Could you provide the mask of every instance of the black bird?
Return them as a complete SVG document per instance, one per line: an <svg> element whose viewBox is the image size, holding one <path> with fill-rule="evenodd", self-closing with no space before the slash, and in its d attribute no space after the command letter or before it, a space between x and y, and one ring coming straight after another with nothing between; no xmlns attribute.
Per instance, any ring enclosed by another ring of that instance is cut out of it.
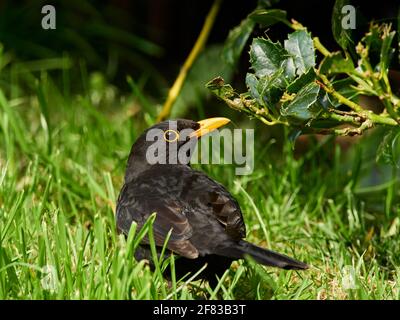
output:
<svg viewBox="0 0 400 320"><path fill-rule="evenodd" d="M198 276L215 284L216 275L221 276L229 267L233 260L241 259L248 255L260 264L287 269L307 269L308 265L289 257L255 245L245 241L246 230L241 210L237 202L224 186L210 178L205 174L190 167L189 161L198 139L203 135L229 122L227 118L211 118L197 122L184 119L164 121L146 130L137 140L132 147L127 164L124 184L120 192L116 209L117 230L127 235L134 220L140 229L152 213L157 212L153 227L153 232L156 245L162 247L168 232L172 230L167 246L168 250L180 256L176 263L176 274L180 277L191 271L196 272L207 262L207 268ZM151 259L149 241L145 237L135 254L136 259ZM156 163L150 158L152 154L159 159L165 159L164 163ZM154 152L154 141L165 147Z"/></svg>

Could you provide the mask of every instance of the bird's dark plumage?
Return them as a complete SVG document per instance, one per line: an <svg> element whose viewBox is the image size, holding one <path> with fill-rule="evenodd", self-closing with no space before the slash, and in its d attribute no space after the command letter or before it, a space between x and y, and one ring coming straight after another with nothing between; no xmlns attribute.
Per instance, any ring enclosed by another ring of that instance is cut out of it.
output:
<svg viewBox="0 0 400 320"><path fill-rule="evenodd" d="M120 193L117 205L116 216L118 230L128 235L133 220L141 227L153 212L156 212L156 218L152 228L156 245L162 246L169 231L172 230L167 246L168 249L182 257L176 263L177 273L182 276L190 271L196 271L207 262L209 267L199 276L210 280L215 280L215 274L220 275L228 268L233 260L244 258L247 255L263 265L279 267L285 269L306 269L307 265L301 262L278 253L254 245L243 240L246 234L245 226L241 211L237 202L224 187L201 172L192 169L187 163L167 164L148 164L145 155L147 149L152 142L147 142L144 133L132 147L125 177L125 182ZM152 259L148 246L148 240L144 239L136 254L137 259ZM178 120L176 132L188 128L199 130L199 124L190 120ZM181 141L165 142L169 147L173 143L177 143L179 148L186 144L196 145L197 139L192 137ZM154 126L165 131L170 127L171 123L167 121ZM167 147L166 156L171 156Z"/></svg>

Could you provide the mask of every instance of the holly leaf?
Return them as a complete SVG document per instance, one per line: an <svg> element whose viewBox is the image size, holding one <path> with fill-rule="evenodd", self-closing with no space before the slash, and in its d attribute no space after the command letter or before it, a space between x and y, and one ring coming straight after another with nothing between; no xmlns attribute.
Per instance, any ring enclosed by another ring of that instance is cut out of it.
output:
<svg viewBox="0 0 400 320"><path fill-rule="evenodd" d="M354 66L353 62L349 57L345 58L343 56L341 52L336 52L329 56L325 57L321 63L320 70L321 73L329 75L337 74L342 73L349 73L353 71L354 71Z"/></svg>
<svg viewBox="0 0 400 320"><path fill-rule="evenodd" d="M283 64L285 78L288 82L289 84L296 76L296 67L295 67L293 59L290 57L288 58L287 58Z"/></svg>
<svg viewBox="0 0 400 320"><path fill-rule="evenodd" d="M315 80L316 76L316 74L314 68L310 68L307 72L303 74L291 83L287 88L288 93L296 93L302 88Z"/></svg>
<svg viewBox="0 0 400 320"><path fill-rule="evenodd" d="M240 56L247 41L255 26L255 22L250 19L244 19L241 24L234 28L230 31L227 39L225 42L224 47L222 53L223 58L226 62L232 66L236 64Z"/></svg>
<svg viewBox="0 0 400 320"><path fill-rule="evenodd" d="M274 74L278 69L283 68L284 63L287 58L288 54L284 48L282 47L280 43L274 43L268 39L259 38L255 38L251 46L250 53L250 60L252 67L257 77L261 77Z"/></svg>
<svg viewBox="0 0 400 320"><path fill-rule="evenodd" d="M284 91L285 84L282 80L283 69L280 69L272 75L268 76L268 75L261 78L260 79L257 86L257 90L261 98L263 103L271 109L280 99Z"/></svg>
<svg viewBox="0 0 400 320"><path fill-rule="evenodd" d="M230 84L226 84L223 78L217 77L210 81L206 84L206 88L210 90L213 94L223 101L231 108L241 111L249 112L245 104L242 99L242 95L237 94Z"/></svg>
<svg viewBox="0 0 400 320"><path fill-rule="evenodd" d="M374 67L377 66L379 70L382 74L387 71L393 54L395 50L392 45L396 31L391 31L391 25L385 24L381 24L371 23L369 31L361 40L360 44L365 47L368 52L371 63ZM379 58L379 62L375 62L378 60Z"/></svg>
<svg viewBox="0 0 400 320"><path fill-rule="evenodd" d="M379 52L381 49L382 41L381 36L382 30L382 26L374 22L370 24L368 33L367 33L362 37L361 42L364 43L368 50L375 51Z"/></svg>
<svg viewBox="0 0 400 320"><path fill-rule="evenodd" d="M304 121L314 118L320 113L321 109L319 106L313 109L313 106L317 100L320 88L320 86L314 82L312 82L306 86L301 89L296 95L293 100L287 101L283 103L281 110L281 115L287 117L292 117L299 120Z"/></svg>
<svg viewBox="0 0 400 320"><path fill-rule="evenodd" d="M278 9L271 9L267 10L263 9L258 9L250 13L248 17L255 22L260 24L262 27L266 28L275 24L279 22L288 22L287 18L286 17L286 11Z"/></svg>
<svg viewBox="0 0 400 320"><path fill-rule="evenodd" d="M336 80L332 82L333 88L343 96L350 100L354 101L360 94L359 90L358 90L354 87L355 83L351 78L343 78L345 79ZM331 106L336 107L338 107L342 105L337 99L332 96L328 94L326 94L326 96Z"/></svg>
<svg viewBox="0 0 400 320"><path fill-rule="evenodd" d="M343 28L342 23L343 16L342 9L345 6L349 4L349 0L336 0L333 8L332 19L332 32L335 40L345 52L350 44L353 43L351 36L352 35L350 27L349 29Z"/></svg>
<svg viewBox="0 0 400 320"><path fill-rule="evenodd" d="M290 55L293 60L294 65L296 69L296 74L301 75L311 68L315 66L315 51L312 38L308 32L304 30L299 30L289 34L288 39L284 41L284 46L286 50Z"/></svg>
<svg viewBox="0 0 400 320"><path fill-rule="evenodd" d="M216 77L210 81L206 84L206 88L210 90L218 97L224 100L225 99L229 99L233 98L237 95L236 94L234 90L230 84L226 84L223 78L221 77Z"/></svg>
<svg viewBox="0 0 400 320"><path fill-rule="evenodd" d="M257 77L252 73L247 73L246 78L246 85L252 98L256 99L260 104L262 100L261 101L260 96L257 88L258 86L259 81Z"/></svg>

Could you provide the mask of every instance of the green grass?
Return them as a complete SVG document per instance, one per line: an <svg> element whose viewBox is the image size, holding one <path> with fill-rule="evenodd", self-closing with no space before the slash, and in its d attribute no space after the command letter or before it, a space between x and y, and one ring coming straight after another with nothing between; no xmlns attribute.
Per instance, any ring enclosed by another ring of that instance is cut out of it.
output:
<svg viewBox="0 0 400 320"><path fill-rule="evenodd" d="M0 299L193 299L197 298L224 299L400 299L399 214L397 183L380 183L371 188L362 180L376 169L367 152L370 141L346 155L330 141L312 141L308 151L295 160L289 141L281 145L266 138L264 128L257 128L255 172L249 176L235 176L232 166L204 165L200 168L225 185L239 201L247 224L248 240L295 257L312 265L311 270L300 272L265 268L246 261L235 262L214 290L200 281L189 283L191 275L182 280L173 278L169 284L160 274L166 265L180 263L177 259L159 261L154 273L142 262L137 262L133 257L135 248L151 224L139 232L133 228L127 240L116 232L113 208L122 182L126 159L133 141L153 118L145 110L155 104L141 92L144 81L129 81L134 94L125 96L102 79L100 74L88 74L83 67L80 78L72 79L60 59L61 80L57 81L44 70L37 71L35 63L27 65L16 73L19 80L9 83L3 72L0 93ZM348 278L354 279L352 289L345 285ZM71 93L73 86L83 88L77 93Z"/></svg>

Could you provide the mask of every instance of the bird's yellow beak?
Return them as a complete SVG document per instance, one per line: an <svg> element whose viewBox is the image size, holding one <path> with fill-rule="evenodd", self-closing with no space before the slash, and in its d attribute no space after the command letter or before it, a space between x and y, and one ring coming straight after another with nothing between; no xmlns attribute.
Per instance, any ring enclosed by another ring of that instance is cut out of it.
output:
<svg viewBox="0 0 400 320"><path fill-rule="evenodd" d="M221 127L230 122L230 119L222 117L217 117L213 118L210 118L196 122L200 125L200 128L192 133L189 137L191 138L194 137L200 138L202 136L220 127Z"/></svg>

